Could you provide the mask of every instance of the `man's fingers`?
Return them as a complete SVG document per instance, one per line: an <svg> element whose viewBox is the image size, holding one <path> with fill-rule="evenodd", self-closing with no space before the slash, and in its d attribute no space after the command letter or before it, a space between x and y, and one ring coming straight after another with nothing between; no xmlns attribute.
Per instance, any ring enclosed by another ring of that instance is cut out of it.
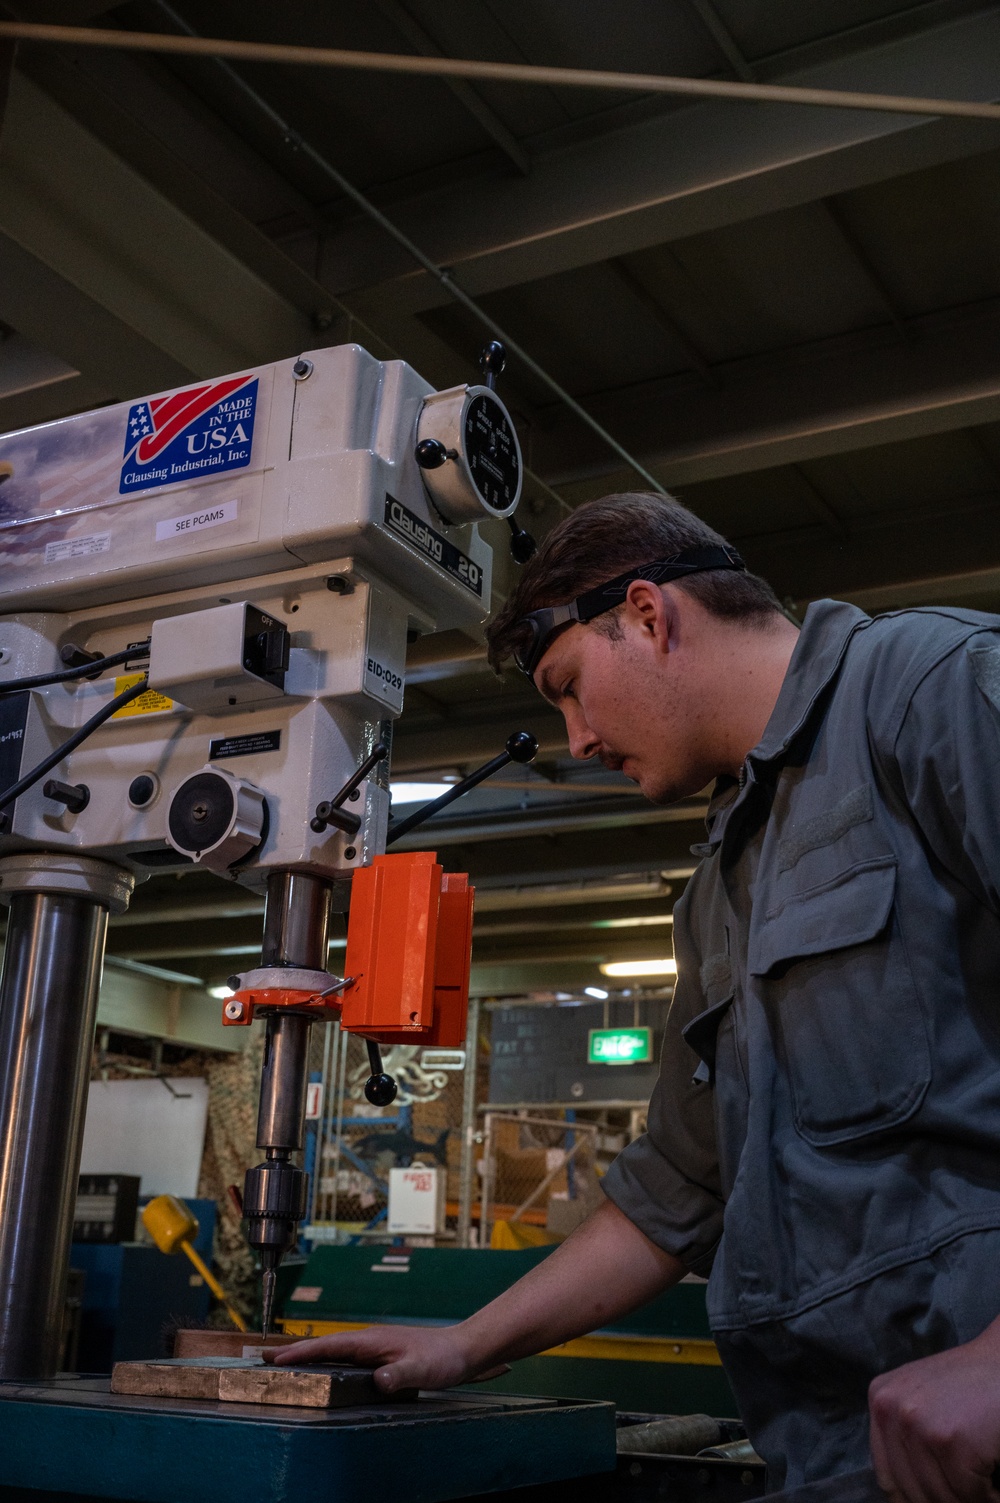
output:
<svg viewBox="0 0 1000 1503"><path fill-rule="evenodd" d="M374 1379L380 1390L386 1393L393 1393L403 1389L421 1387L422 1372L415 1361L403 1357L385 1363L377 1368L374 1373Z"/></svg>
<svg viewBox="0 0 1000 1503"><path fill-rule="evenodd" d="M467 1380L472 1383L477 1383L489 1381L506 1375L512 1371L510 1364L504 1363L477 1374L476 1376Z"/></svg>
<svg viewBox="0 0 1000 1503"><path fill-rule="evenodd" d="M873 1464L880 1487L899 1503L990 1503L990 1481L967 1448L935 1427L920 1405L897 1393L874 1390L870 1441Z"/></svg>
<svg viewBox="0 0 1000 1503"><path fill-rule="evenodd" d="M890 1495L905 1499L905 1503L955 1503L951 1497L941 1497L929 1486L925 1468L920 1465L898 1425L892 1427L886 1438L886 1453Z"/></svg>
<svg viewBox="0 0 1000 1503"><path fill-rule="evenodd" d="M284 1347L265 1352L265 1360L271 1360L277 1365L291 1365L324 1361L356 1362L361 1365L375 1366L383 1354L378 1349L380 1343L366 1331L349 1332L309 1339Z"/></svg>
<svg viewBox="0 0 1000 1503"><path fill-rule="evenodd" d="M888 1494L893 1492L893 1479L889 1464L885 1441L882 1431L882 1420L874 1405L871 1405L870 1449L877 1482L882 1491Z"/></svg>

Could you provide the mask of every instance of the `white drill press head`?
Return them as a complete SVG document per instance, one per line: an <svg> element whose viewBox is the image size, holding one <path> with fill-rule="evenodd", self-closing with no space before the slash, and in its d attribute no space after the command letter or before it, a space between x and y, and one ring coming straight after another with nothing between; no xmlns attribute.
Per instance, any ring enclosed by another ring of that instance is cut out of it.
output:
<svg viewBox="0 0 1000 1503"><path fill-rule="evenodd" d="M64 848L126 861L139 875L201 863L258 889L276 867L344 877L385 847L388 761L377 764L349 807L361 815L357 831L312 827L317 804L330 799L380 739L385 742L401 709L407 632L455 628L475 633L490 608L491 553L474 520L511 516L520 492L520 457L511 421L495 393L479 386L437 394L402 362L382 363L350 344L0 437L0 685L64 668L68 649L103 656L131 650L134 655L101 677L0 695L0 795L140 674L149 672L149 690L90 736L53 771L61 796L36 783L0 815L0 852ZM429 469L415 459L417 443L437 445Z"/></svg>

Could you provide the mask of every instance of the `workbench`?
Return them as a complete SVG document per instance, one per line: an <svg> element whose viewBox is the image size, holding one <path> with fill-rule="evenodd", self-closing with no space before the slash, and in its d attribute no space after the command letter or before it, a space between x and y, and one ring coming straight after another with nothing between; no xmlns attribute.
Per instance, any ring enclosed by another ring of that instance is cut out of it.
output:
<svg viewBox="0 0 1000 1503"><path fill-rule="evenodd" d="M106 1378L62 1377L42 1383L0 1383L0 1503L62 1503L99 1498L139 1503L296 1503L314 1496L328 1503L368 1503L381 1488L403 1503L435 1503L613 1471L615 1464L615 1413L611 1404L461 1393L425 1394L409 1405L380 1404L334 1411L114 1395Z"/></svg>

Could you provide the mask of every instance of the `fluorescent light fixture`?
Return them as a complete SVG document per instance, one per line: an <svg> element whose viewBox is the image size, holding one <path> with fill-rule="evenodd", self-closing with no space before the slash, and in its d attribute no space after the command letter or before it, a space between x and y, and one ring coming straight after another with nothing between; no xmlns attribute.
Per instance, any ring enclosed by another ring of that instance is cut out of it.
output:
<svg viewBox="0 0 1000 1503"><path fill-rule="evenodd" d="M208 995L219 1000L223 1000L235 994L229 985L219 985L208 988Z"/></svg>
<svg viewBox="0 0 1000 1503"><path fill-rule="evenodd" d="M673 914L651 915L621 917L596 921L594 927L611 929L656 926L667 926L673 924Z"/></svg>
<svg viewBox="0 0 1000 1503"><path fill-rule="evenodd" d="M434 782L401 782L391 782L390 787L393 803L398 805L402 804L430 802L445 792L452 786L451 782L440 781Z"/></svg>
<svg viewBox="0 0 1000 1503"><path fill-rule="evenodd" d="M606 1000L609 995L608 991L598 987L588 986L584 988L585 995L598 1000Z"/></svg>
<svg viewBox="0 0 1000 1503"><path fill-rule="evenodd" d="M676 975L676 961L672 958L625 961L604 963L599 966L602 974L611 977L643 977Z"/></svg>

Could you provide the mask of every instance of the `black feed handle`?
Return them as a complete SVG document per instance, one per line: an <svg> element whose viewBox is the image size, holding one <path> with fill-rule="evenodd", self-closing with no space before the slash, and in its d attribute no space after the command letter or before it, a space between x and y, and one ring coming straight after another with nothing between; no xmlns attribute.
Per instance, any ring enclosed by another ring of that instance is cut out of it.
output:
<svg viewBox="0 0 1000 1503"><path fill-rule="evenodd" d="M360 816L342 808L343 804L355 794L361 783L378 764L388 756L388 746L380 740L351 777L334 797L318 804L309 826L316 833L321 833L331 824L339 828L350 837L356 834L362 822Z"/></svg>
<svg viewBox="0 0 1000 1503"><path fill-rule="evenodd" d="M447 790L441 795L392 827L386 838L386 845L391 844L513 761L522 764L529 764L538 752L537 739L530 733L521 730L508 737L503 751Z"/></svg>

